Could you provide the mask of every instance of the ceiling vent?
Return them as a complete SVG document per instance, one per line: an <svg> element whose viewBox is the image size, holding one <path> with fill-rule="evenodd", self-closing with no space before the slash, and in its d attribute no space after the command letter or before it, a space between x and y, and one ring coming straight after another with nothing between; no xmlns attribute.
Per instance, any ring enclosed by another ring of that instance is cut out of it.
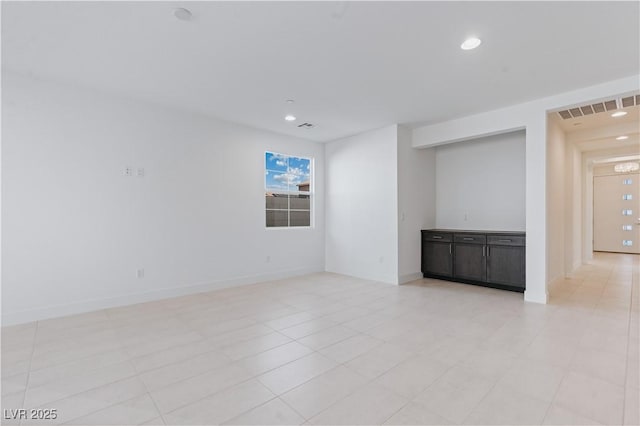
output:
<svg viewBox="0 0 640 426"><path fill-rule="evenodd" d="M621 99L622 106L623 108L630 107L636 105L640 105L640 95L636 95L635 97L633 96L626 97Z"/></svg>
<svg viewBox="0 0 640 426"><path fill-rule="evenodd" d="M301 124L300 124L296 127L301 128L311 128L315 127L315 125L311 123L306 122Z"/></svg>
<svg viewBox="0 0 640 426"><path fill-rule="evenodd" d="M621 108L625 108L640 105L640 95L636 95L634 96L630 96L619 99L614 99L601 102L560 111L558 113L561 118L565 120L604 112L609 112Z"/></svg>

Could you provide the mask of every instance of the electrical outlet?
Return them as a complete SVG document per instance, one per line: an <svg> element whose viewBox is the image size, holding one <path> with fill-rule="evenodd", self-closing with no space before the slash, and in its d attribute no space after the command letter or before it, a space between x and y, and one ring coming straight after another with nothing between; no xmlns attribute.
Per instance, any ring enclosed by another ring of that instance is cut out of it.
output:
<svg viewBox="0 0 640 426"><path fill-rule="evenodd" d="M138 168L137 171L137 176L140 177L144 177L145 175L145 169L143 168Z"/></svg>
<svg viewBox="0 0 640 426"><path fill-rule="evenodd" d="M139 269L136 271L136 275L138 279L144 278L145 273L144 269Z"/></svg>

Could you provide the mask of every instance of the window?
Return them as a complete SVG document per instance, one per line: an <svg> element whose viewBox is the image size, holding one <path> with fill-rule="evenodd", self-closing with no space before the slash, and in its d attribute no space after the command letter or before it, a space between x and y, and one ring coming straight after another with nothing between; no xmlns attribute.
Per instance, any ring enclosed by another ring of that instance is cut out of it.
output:
<svg viewBox="0 0 640 426"><path fill-rule="evenodd" d="M623 179L623 185L631 185L632 183L632 179Z"/></svg>
<svg viewBox="0 0 640 426"><path fill-rule="evenodd" d="M633 241L631 240L623 240L622 245L625 246L629 247L633 246Z"/></svg>
<svg viewBox="0 0 640 426"><path fill-rule="evenodd" d="M633 198L632 194L623 194L623 200L632 200Z"/></svg>
<svg viewBox="0 0 640 426"><path fill-rule="evenodd" d="M630 216L633 215L633 211L630 209L623 209L622 211L622 215L626 216Z"/></svg>
<svg viewBox="0 0 640 426"><path fill-rule="evenodd" d="M631 225L622 225L623 232L624 231L631 231L633 230L633 226Z"/></svg>
<svg viewBox="0 0 640 426"><path fill-rule="evenodd" d="M265 153L265 195L266 217L266 227L311 227L311 218L312 192L313 184L311 180L312 174L312 159L269 152Z"/></svg>

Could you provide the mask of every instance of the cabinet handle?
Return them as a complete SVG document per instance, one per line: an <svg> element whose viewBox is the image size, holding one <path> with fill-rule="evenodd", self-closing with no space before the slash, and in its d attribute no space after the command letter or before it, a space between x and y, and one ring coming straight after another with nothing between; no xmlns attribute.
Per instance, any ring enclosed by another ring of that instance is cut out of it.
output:
<svg viewBox="0 0 640 426"><path fill-rule="evenodd" d="M483 246L482 249L482 256L485 257L485 250L486 246Z"/></svg>
<svg viewBox="0 0 640 426"><path fill-rule="evenodd" d="M433 239L442 239L442 236L432 236Z"/></svg>
<svg viewBox="0 0 640 426"><path fill-rule="evenodd" d="M463 237L463 240L468 241L472 241L475 239L471 237Z"/></svg>
<svg viewBox="0 0 640 426"><path fill-rule="evenodd" d="M496 241L501 242L509 242L509 243L513 241L510 239L500 239Z"/></svg>
<svg viewBox="0 0 640 426"><path fill-rule="evenodd" d="M450 256L452 253L452 245L450 242L449 247Z"/></svg>

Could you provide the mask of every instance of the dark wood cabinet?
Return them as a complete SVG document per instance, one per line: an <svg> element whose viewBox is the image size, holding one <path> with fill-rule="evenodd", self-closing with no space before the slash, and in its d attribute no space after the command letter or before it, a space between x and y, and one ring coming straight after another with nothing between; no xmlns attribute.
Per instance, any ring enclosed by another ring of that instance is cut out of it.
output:
<svg viewBox="0 0 640 426"><path fill-rule="evenodd" d="M423 272L426 271L434 276L451 277L453 276L452 269L452 243L432 242L427 242L423 244L422 257Z"/></svg>
<svg viewBox="0 0 640 426"><path fill-rule="evenodd" d="M485 281L486 277L486 256L485 258L486 249L484 245L475 244L455 243L454 270L454 278L460 279L464 279L481 281Z"/></svg>
<svg viewBox="0 0 640 426"><path fill-rule="evenodd" d="M453 234L437 232L423 232L422 237L422 265L423 273L426 271L433 276L448 278L453 277Z"/></svg>
<svg viewBox="0 0 640 426"><path fill-rule="evenodd" d="M446 230L422 230L422 271L424 276L511 290L516 291L525 291L525 233L470 231Z"/></svg>
<svg viewBox="0 0 640 426"><path fill-rule="evenodd" d="M525 289L525 253L524 246L489 244L487 247L487 281L492 284L501 285L514 286L523 290Z"/></svg>

